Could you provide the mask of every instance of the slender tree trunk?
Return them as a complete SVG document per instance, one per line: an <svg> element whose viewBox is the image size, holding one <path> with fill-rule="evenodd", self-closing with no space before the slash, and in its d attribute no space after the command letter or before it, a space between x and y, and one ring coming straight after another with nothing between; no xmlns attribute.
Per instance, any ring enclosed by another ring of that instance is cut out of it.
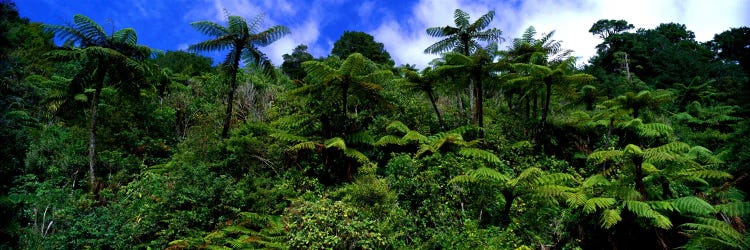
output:
<svg viewBox="0 0 750 250"><path fill-rule="evenodd" d="M476 102L475 109L476 115L476 120L479 127L482 128L484 127L483 118L483 88L481 72L475 72L476 74L477 80L476 78L476 83L474 83L475 90L474 90L476 97Z"/></svg>
<svg viewBox="0 0 750 250"><path fill-rule="evenodd" d="M515 196L509 191L503 191L502 193L505 200L505 203L501 214L501 218L500 218L503 224L507 227L510 221L510 212Z"/></svg>
<svg viewBox="0 0 750 250"><path fill-rule="evenodd" d="M539 94L538 91L534 91L532 102L532 109L531 107L532 113L532 120L534 120L538 118L538 99Z"/></svg>
<svg viewBox="0 0 750 250"><path fill-rule="evenodd" d="M471 120L476 123L476 118L477 118L475 114L476 106L476 86L473 82L473 80L470 80L471 82L469 86L469 115L472 117Z"/></svg>
<svg viewBox="0 0 750 250"><path fill-rule="evenodd" d="M233 103L234 95L236 91L236 81L239 68L240 53L242 47L235 45L235 49L231 52L234 53L234 60L232 68L229 69L230 79L229 83L230 87L228 94L227 103L227 107L222 131L221 136L224 140L228 137L229 127L230 129L232 115L233 111Z"/></svg>
<svg viewBox="0 0 750 250"><path fill-rule="evenodd" d="M634 107L633 110L633 119L634 119L638 118L639 114L639 109L638 107Z"/></svg>
<svg viewBox="0 0 750 250"><path fill-rule="evenodd" d="M104 69L97 69L97 72L95 78L97 82L95 88L94 94L92 98L91 111L91 115L89 123L89 148L88 152L89 164L89 180L90 188L91 192L94 192L96 188L95 181L96 183L95 170L95 155L96 143L95 132L98 107L99 100L105 77Z"/></svg>
<svg viewBox="0 0 750 250"><path fill-rule="evenodd" d="M347 111L348 93L349 85L348 83L344 83L342 87L342 111L341 116L342 114L341 122L343 127L342 128L341 135L342 137L346 135L347 129Z"/></svg>
<svg viewBox="0 0 750 250"><path fill-rule="evenodd" d="M460 91L459 91L456 96L457 100L459 116L460 116L462 120L465 118L465 112L463 105L463 101L461 96Z"/></svg>
<svg viewBox="0 0 750 250"><path fill-rule="evenodd" d="M441 115L436 105L436 103L433 92L432 90L428 90L427 93L433 108L436 114L440 128L443 129L444 129L443 122Z"/></svg>
<svg viewBox="0 0 750 250"><path fill-rule="evenodd" d="M544 132L550 107L551 93L551 89L552 83L547 81L549 81L550 80L545 80L546 89L544 102L544 106L542 111L541 124L541 128L540 130L542 134Z"/></svg>
<svg viewBox="0 0 750 250"><path fill-rule="evenodd" d="M646 194L645 185L643 181L643 179L642 160L639 159L634 161L635 165L635 175L636 173L635 180L635 184L636 188L641 195L641 201L646 200Z"/></svg>

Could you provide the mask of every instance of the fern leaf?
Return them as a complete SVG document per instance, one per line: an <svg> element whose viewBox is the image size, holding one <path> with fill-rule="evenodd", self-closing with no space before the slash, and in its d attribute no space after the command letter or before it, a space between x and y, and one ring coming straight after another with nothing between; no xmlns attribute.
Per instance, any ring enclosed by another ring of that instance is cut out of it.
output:
<svg viewBox="0 0 750 250"><path fill-rule="evenodd" d="M378 147L389 145L404 145L403 140L401 140L401 138L391 135L382 136L379 140L372 144L375 146Z"/></svg>
<svg viewBox="0 0 750 250"><path fill-rule="evenodd" d="M494 182L500 183L505 182L510 179L509 177L497 171L497 170L485 167L481 167L477 169L470 172L470 176L471 176L476 179L483 180L490 180Z"/></svg>
<svg viewBox="0 0 750 250"><path fill-rule="evenodd" d="M750 214L750 202L735 202L733 203L724 204L716 205L714 207L715 211L718 212L723 213L729 216L744 216Z"/></svg>
<svg viewBox="0 0 750 250"><path fill-rule="evenodd" d="M370 162L369 158L359 151L351 148L345 148L343 151L345 155L349 157L354 159L361 164L366 165L364 164L369 164Z"/></svg>
<svg viewBox="0 0 750 250"><path fill-rule="evenodd" d="M458 183L463 184L474 183L478 182L477 178L467 174L463 174L454 177L448 182L451 183Z"/></svg>
<svg viewBox="0 0 750 250"><path fill-rule="evenodd" d="M609 180L605 177L602 175L596 174L598 175L593 175L585 179L583 183L582 182L582 186L586 188L590 187L599 186L607 186L611 184Z"/></svg>
<svg viewBox="0 0 750 250"><path fill-rule="evenodd" d="M492 163L500 163L500 160L497 156L490 152L485 150L474 148L461 148L458 153L459 154L463 156L472 158L479 159Z"/></svg>
<svg viewBox="0 0 750 250"><path fill-rule="evenodd" d="M397 132L403 134L404 134L410 131L410 130L406 125L399 121L393 121L395 122L391 122L386 128L386 131L389 133L393 134Z"/></svg>
<svg viewBox="0 0 750 250"><path fill-rule="evenodd" d="M622 219L621 215L619 210L613 209L606 209L602 214L600 220L600 224L603 228L608 229L620 222Z"/></svg>
<svg viewBox="0 0 750 250"><path fill-rule="evenodd" d="M649 218L655 218L658 213L653 210L647 203L641 201L631 200L624 200L623 203L626 209L627 209L635 214L640 217Z"/></svg>
<svg viewBox="0 0 750 250"><path fill-rule="evenodd" d="M693 196L688 196L675 199L672 202L675 208L682 214L691 215L706 216L714 212L714 208L710 204L704 200Z"/></svg>
<svg viewBox="0 0 750 250"><path fill-rule="evenodd" d="M656 213L654 218L652 219L652 223L655 227L663 229L668 229L672 228L673 225L670 219L667 217L659 213Z"/></svg>
<svg viewBox="0 0 750 250"><path fill-rule="evenodd" d="M337 148L341 150L346 150L347 148L345 141L341 138L339 137L335 137L325 141L326 148Z"/></svg>
<svg viewBox="0 0 750 250"><path fill-rule="evenodd" d="M589 214L594 212L598 209L608 208L616 203L616 200L613 198L596 197L589 199L586 201L584 205L583 210L585 214Z"/></svg>
<svg viewBox="0 0 750 250"><path fill-rule="evenodd" d="M428 138L420 133L416 131L410 130L402 137L402 140L406 142L412 142L423 143L427 142Z"/></svg>
<svg viewBox="0 0 750 250"><path fill-rule="evenodd" d="M319 146L321 146L317 143L312 141L309 141L305 142L299 143L289 148L290 151L296 152L304 149L305 150L314 150Z"/></svg>

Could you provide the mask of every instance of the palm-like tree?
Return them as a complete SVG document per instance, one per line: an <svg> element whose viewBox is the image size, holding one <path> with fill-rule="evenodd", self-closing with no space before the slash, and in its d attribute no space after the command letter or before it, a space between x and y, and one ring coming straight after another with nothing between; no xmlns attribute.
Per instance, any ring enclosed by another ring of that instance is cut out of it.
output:
<svg viewBox="0 0 750 250"><path fill-rule="evenodd" d="M144 75L145 70L141 61L148 58L152 53L148 47L137 44L137 36L133 28L127 28L116 31L111 35L107 35L101 26L86 16L78 14L74 16L74 23L68 26L48 25L45 28L65 40L66 47L47 53L53 60L66 61L79 61L83 67L75 76L72 81L73 87L83 91L85 85L93 83L94 90L91 101L89 124L89 180L92 191L95 186L95 152L96 147L95 132L98 107L101 92L105 84L114 85L125 83L138 83ZM77 44L79 47L71 47Z"/></svg>
<svg viewBox="0 0 750 250"><path fill-rule="evenodd" d="M504 39L501 37L502 31L496 28L487 29L493 19L495 14L494 10L490 11L472 23L469 22L470 15L461 9L456 9L454 13L454 22L456 26L432 27L426 30L428 35L435 37L445 37L443 40L439 41L425 49L425 53L437 54L452 51L457 51L467 56L474 52L482 46L476 40L487 42L499 42Z"/></svg>
<svg viewBox="0 0 750 250"><path fill-rule="evenodd" d="M349 108L348 104L351 96L357 97L378 102L386 101L380 96L379 92L383 89L382 84L391 79L393 75L391 71L379 69L377 65L359 53L353 53L346 58L337 68L324 62L316 61L303 62L302 66L307 73L307 77L311 83L295 91L296 92L333 91L328 93L338 94L341 107L339 124L344 126L340 136L346 136L347 130L347 115Z"/></svg>
<svg viewBox="0 0 750 250"><path fill-rule="evenodd" d="M259 47L267 46L284 36L290 33L289 29L283 26L277 25L262 31L259 30L263 19L263 15L257 15L249 24L243 17L228 15L228 26L225 27L210 21L200 21L191 23L192 26L199 31L214 38L210 40L202 42L189 46L189 50L198 51L213 51L231 49L222 65L228 73L229 79L229 88L225 118L221 135L223 139L227 137L232 118L234 95L236 91L236 86L237 74L239 70L239 63L241 59L246 63L253 63L261 66L268 75L275 69L265 54L259 50Z"/></svg>
<svg viewBox="0 0 750 250"><path fill-rule="evenodd" d="M548 173L536 167L530 167L523 170L516 176L509 176L491 168L485 167L480 167L455 177L450 181L451 183L466 184L472 183L479 184L484 188L488 188L496 190L501 193L504 199L504 205L501 215L501 219L505 224L510 221L510 212L513 202L518 198L531 198L532 200L553 201L559 199L566 198L572 194L573 188L565 185L576 181L572 175L565 173Z"/></svg>
<svg viewBox="0 0 750 250"><path fill-rule="evenodd" d="M509 80L509 84L518 86L518 82L525 82L525 85L530 85L539 82L543 83L545 87L545 96L543 102L542 112L540 124L540 133L543 133L547 122L547 118L550 111L551 97L552 89L553 85L561 86L566 86L589 83L595 80L593 76L583 73L575 73L575 58L571 57L566 60L551 66L540 65L531 63L516 63L512 65L515 71L522 73L517 78Z"/></svg>
<svg viewBox="0 0 750 250"><path fill-rule="evenodd" d="M444 129L443 120L439 110L436 104L436 98L434 89L435 87L435 80L436 73L431 69L433 68L427 67L420 74L412 70L407 69L403 70L405 78L404 76L403 80L405 80L404 87L409 90L423 92L428 98L436 114L438 121L439 126Z"/></svg>
<svg viewBox="0 0 750 250"><path fill-rule="evenodd" d="M471 56L467 56L463 54L454 52L445 54L445 58L446 64L439 67L437 71L444 72L450 72L468 74L468 78L472 80L474 84L475 108L474 120L478 125L479 127L483 127L483 100L484 98L483 81L493 76L491 74L503 68L508 64L499 62L492 62L492 56L485 50L481 48Z"/></svg>

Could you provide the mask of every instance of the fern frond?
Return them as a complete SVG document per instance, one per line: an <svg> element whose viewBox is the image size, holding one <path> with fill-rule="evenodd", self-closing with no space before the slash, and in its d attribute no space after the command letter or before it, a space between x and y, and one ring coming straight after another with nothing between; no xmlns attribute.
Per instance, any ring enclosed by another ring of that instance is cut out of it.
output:
<svg viewBox="0 0 750 250"><path fill-rule="evenodd" d="M621 213L619 210L615 209L606 209L602 214L600 220L600 224L603 228L608 229L620 222L622 220Z"/></svg>
<svg viewBox="0 0 750 250"><path fill-rule="evenodd" d="M278 130L276 132L269 134L269 136L278 140L286 142L293 142L298 143L302 142L309 141L309 139L305 137L286 133L286 131Z"/></svg>
<svg viewBox="0 0 750 250"><path fill-rule="evenodd" d="M359 151L355 149L350 148L346 148L342 150L346 156L354 159L359 163L363 165L371 163L368 157Z"/></svg>
<svg viewBox="0 0 750 250"><path fill-rule="evenodd" d="M750 248L750 242L748 242L747 237L733 228L732 226L722 221L711 218L696 218L696 223L686 223L681 225L691 238L686 245L686 248L691 248L706 249L710 248L723 249L746 249Z"/></svg>
<svg viewBox="0 0 750 250"><path fill-rule="evenodd" d="M598 174L590 176L583 181L582 186L586 188L597 186L607 186L611 184L611 183L607 178L602 175Z"/></svg>
<svg viewBox="0 0 750 250"><path fill-rule="evenodd" d="M508 181L510 178L494 169L489 168L485 167L481 167L477 169L472 171L471 170L469 175L474 178L480 180L489 180L498 183L502 183Z"/></svg>
<svg viewBox="0 0 750 250"><path fill-rule="evenodd" d="M464 174L456 176L449 181L449 183L460 183L462 184L475 183L478 181L477 178L471 176L467 174Z"/></svg>
<svg viewBox="0 0 750 250"><path fill-rule="evenodd" d="M334 137L327 140L323 143L326 145L326 148L336 148L342 150L346 150L347 148L347 146L345 142L342 138L338 137Z"/></svg>
<svg viewBox="0 0 750 250"><path fill-rule="evenodd" d="M389 133L393 133L392 134L397 132L403 134L404 134L410 131L410 130L406 125L399 121L393 121L386 127L386 131Z"/></svg>
<svg viewBox="0 0 750 250"><path fill-rule="evenodd" d="M635 214L640 217L649 218L655 218L658 213L658 212L654 211L647 203L641 201L633 200L625 200L624 202L623 200L624 207Z"/></svg>
<svg viewBox="0 0 750 250"><path fill-rule="evenodd" d="M458 151L458 155L459 154L466 157L478 159L486 161L492 163L499 163L501 162L499 158L497 156L490 152L482 149L474 148L462 148Z"/></svg>
<svg viewBox="0 0 750 250"><path fill-rule="evenodd" d="M706 216L714 212L714 208L710 204L704 200L693 196L688 196L679 198L673 200L672 203L674 206L681 214L690 215Z"/></svg>
<svg viewBox="0 0 750 250"><path fill-rule="evenodd" d="M597 209L601 209L608 208L616 203L616 200L613 198L599 197L595 197L587 200L586 201L584 205L583 210L585 214L589 214L595 212L596 212Z"/></svg>
<svg viewBox="0 0 750 250"><path fill-rule="evenodd" d="M729 216L744 216L750 214L750 202L734 202L732 203L722 204L714 206L715 211L718 212L725 214Z"/></svg>
<svg viewBox="0 0 750 250"><path fill-rule="evenodd" d="M428 138L428 137L425 136L418 132L413 130L409 130L402 138L403 141L408 143L415 142L419 143L423 143L427 142Z"/></svg>
<svg viewBox="0 0 750 250"><path fill-rule="evenodd" d="M372 144L375 146L378 147L389 145L404 145L403 140L401 140L401 138L391 135L382 136L379 140Z"/></svg>
<svg viewBox="0 0 750 250"><path fill-rule="evenodd" d="M305 150L315 150L322 146L322 145L319 144L313 141L309 141L305 142L299 143L289 148L289 151L298 152L296 151Z"/></svg>

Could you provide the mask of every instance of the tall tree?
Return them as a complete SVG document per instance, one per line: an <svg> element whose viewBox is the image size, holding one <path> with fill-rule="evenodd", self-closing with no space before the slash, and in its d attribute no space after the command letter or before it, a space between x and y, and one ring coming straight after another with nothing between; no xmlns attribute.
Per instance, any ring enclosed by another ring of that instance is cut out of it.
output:
<svg viewBox="0 0 750 250"><path fill-rule="evenodd" d="M264 53L259 50L259 47L267 46L284 36L290 33L288 27L277 25L262 31L259 30L263 20L263 15L258 15L248 23L243 17L228 15L228 26L225 27L210 21L200 21L191 23L192 26L199 31L215 38L189 46L189 50L198 51L210 51L230 49L230 51L222 65L226 71L229 78L228 82L229 88L227 100L227 107L221 137L227 138L232 116L234 96L237 86L236 87L237 76L239 69L239 63L241 59L246 63L252 63L261 66L266 74L271 74L274 68L270 61Z"/></svg>
<svg viewBox="0 0 750 250"><path fill-rule="evenodd" d="M137 44L137 36L133 28L127 28L116 31L111 35L107 35L100 25L84 15L76 14L72 25L68 26L48 25L47 28L66 41L66 44L71 45L78 44L77 48L63 48L50 52L49 56L55 60L68 61L79 61L83 67L76 75L73 80L80 90L85 89L81 86L93 84L94 90L91 97L89 125L89 150L88 154L89 162L89 183L92 191L95 187L95 173L96 127L98 106L100 101L100 95L105 84L114 85L124 83L138 83L139 78L144 76L144 67L141 62L151 56L150 48Z"/></svg>
<svg viewBox="0 0 750 250"><path fill-rule="evenodd" d="M434 37L445 37L444 39L433 44L426 48L424 52L434 54L443 53L451 51L457 51L465 56L469 56L476 51L483 48L477 41L492 43L503 41L501 30L496 28L488 28L494 18L495 12L494 10L488 12L472 23L469 22L470 17L468 13L460 9L456 9L454 13L454 22L456 26L431 27L426 30L427 34ZM483 96L482 83L481 81L473 83L474 88L473 92L475 96L475 113L474 120L482 128L483 122L483 106L482 108Z"/></svg>
<svg viewBox="0 0 750 250"><path fill-rule="evenodd" d="M469 56L459 53L449 53L445 55L446 64L438 68L439 71L444 72L457 71L466 74L468 79L471 79L474 85L473 93L476 97L475 102L475 109L474 120L478 125L479 127L483 127L483 98L484 94L483 85L484 80L492 77L492 72L496 72L508 64L503 62L499 63L493 62L491 57L487 51L483 49L479 49L474 55Z"/></svg>
<svg viewBox="0 0 750 250"><path fill-rule="evenodd" d="M306 75L306 74L301 65L304 62L309 61L314 59L312 55L307 51L308 45L300 44L293 50L291 54L285 54L282 56L284 61L281 66L282 72L287 75L290 79L295 80L302 80Z"/></svg>
<svg viewBox="0 0 750 250"><path fill-rule="evenodd" d="M487 29L493 19L495 14L494 10L488 12L472 23L469 22L470 15L461 9L456 9L454 13L454 22L456 26L431 27L426 30L427 34L433 37L445 37L444 39L433 44L424 50L425 53L437 54L452 51L457 51L467 56L474 52L478 49L482 47L477 41L488 42L500 42L504 39L501 37L502 33L501 29L493 28Z"/></svg>
<svg viewBox="0 0 750 250"><path fill-rule="evenodd" d="M592 25L589 31L591 33L598 36L602 39L606 40L609 36L623 32L634 28L635 27L624 20L619 20L601 19Z"/></svg>
<svg viewBox="0 0 750 250"><path fill-rule="evenodd" d="M349 108L349 101L351 96L382 103L385 100L380 96L379 91L383 89L382 84L392 78L392 71L379 69L373 62L369 60L359 53L350 54L338 67L333 67L325 62L315 61L309 61L302 64L312 84L309 84L298 90L298 92L329 91L328 95L338 95L339 98L334 99L340 106L339 114L332 114L333 117L341 117L335 121L339 126L343 126L340 130L341 136L345 137L348 131L348 122L347 115Z"/></svg>
<svg viewBox="0 0 750 250"><path fill-rule="evenodd" d="M385 49L383 43L377 42L375 41L373 36L363 32L353 31L345 31L344 33L334 44L331 54L338 56L341 58L345 58L354 53L359 53L376 63L392 66L394 63L389 53Z"/></svg>
<svg viewBox="0 0 750 250"><path fill-rule="evenodd" d="M406 84L404 85L408 90L417 91L424 93L428 98L436 114L440 128L444 130L443 120L441 115L436 104L436 98L434 89L435 85L435 79L434 79L436 75L431 67L426 67L421 73L421 74L409 69L403 69L404 78L403 79Z"/></svg>

